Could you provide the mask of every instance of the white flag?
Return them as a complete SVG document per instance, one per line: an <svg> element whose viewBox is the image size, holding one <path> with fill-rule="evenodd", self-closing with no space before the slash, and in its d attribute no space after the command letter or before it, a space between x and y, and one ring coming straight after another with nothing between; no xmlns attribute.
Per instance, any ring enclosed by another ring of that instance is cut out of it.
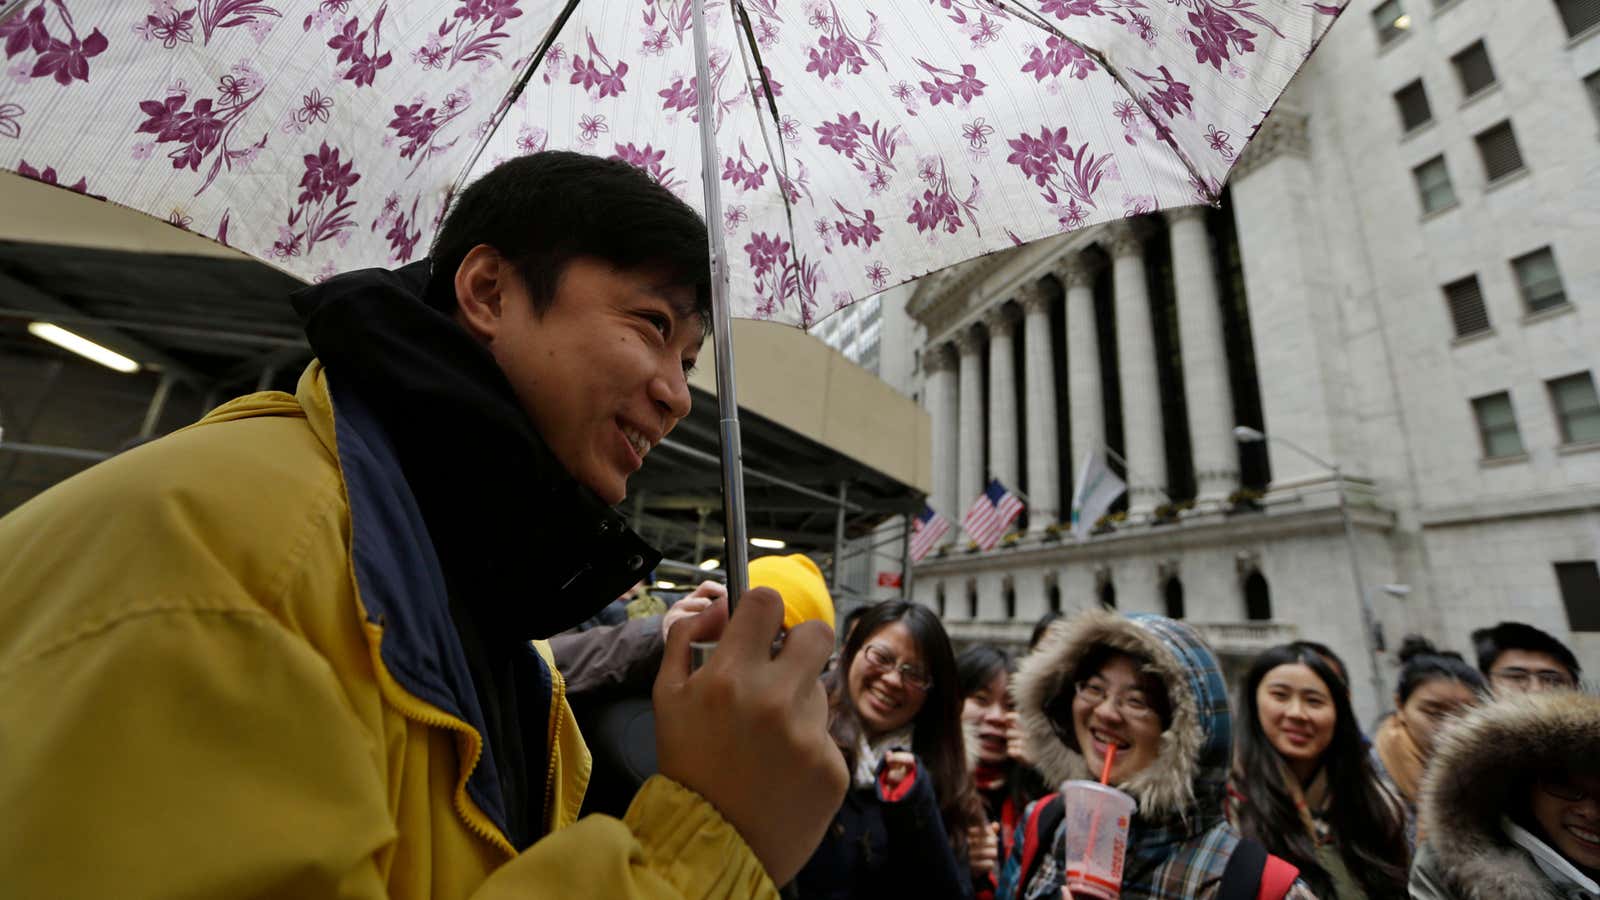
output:
<svg viewBox="0 0 1600 900"><path fill-rule="evenodd" d="M1085 454L1079 471L1072 503L1071 516L1072 532L1079 541L1086 540L1095 523L1126 490L1126 483L1111 470L1102 455L1097 451L1090 451Z"/></svg>

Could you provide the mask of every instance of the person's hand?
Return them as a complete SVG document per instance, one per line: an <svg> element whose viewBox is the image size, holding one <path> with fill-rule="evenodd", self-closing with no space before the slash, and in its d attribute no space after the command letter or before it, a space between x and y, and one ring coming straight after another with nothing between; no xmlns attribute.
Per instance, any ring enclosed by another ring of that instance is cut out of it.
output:
<svg viewBox="0 0 1600 900"><path fill-rule="evenodd" d="M1007 753L1010 758L1030 767L1034 763L1026 749L1025 733L1019 722L1019 714L1014 711L1007 714Z"/></svg>
<svg viewBox="0 0 1600 900"><path fill-rule="evenodd" d="M833 647L833 632L825 623L805 622L792 629L776 656L772 644L783 622L784 608L777 592L765 587L746 592L730 622L722 600L670 630L654 692L659 772L703 796L737 830L778 886L790 882L813 854L842 803L850 781L843 757L827 731L828 701L818 676ZM720 641L702 668L691 672L690 641Z"/></svg>
<svg viewBox="0 0 1600 900"><path fill-rule="evenodd" d="M665 640L673 625L678 621L697 615L709 608L718 600L725 600L727 593L726 587L721 583L707 580L701 583L695 590L672 605L663 616L662 627L663 640Z"/></svg>
<svg viewBox="0 0 1600 900"><path fill-rule="evenodd" d="M995 870L999 863L999 845L998 836L1000 824L983 822L968 826L968 848L971 870L975 876L984 876Z"/></svg>
<svg viewBox="0 0 1600 900"><path fill-rule="evenodd" d="M908 778L914 777L917 763L915 755L906 751L890 751L884 755L885 767L883 777L883 786L886 791L892 793Z"/></svg>

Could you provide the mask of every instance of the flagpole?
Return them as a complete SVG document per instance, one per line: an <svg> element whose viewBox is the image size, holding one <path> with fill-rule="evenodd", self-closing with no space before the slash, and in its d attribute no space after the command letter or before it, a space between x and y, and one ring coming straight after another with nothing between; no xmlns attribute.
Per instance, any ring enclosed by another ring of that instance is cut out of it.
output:
<svg viewBox="0 0 1600 900"><path fill-rule="evenodd" d="M1108 444L1101 440L1099 444L1108 457L1121 464L1128 476L1130 488L1134 486L1134 471L1124 456L1111 448ZM1165 489L1153 483L1145 482L1141 479L1140 487L1145 487L1155 490L1170 504L1174 501Z"/></svg>

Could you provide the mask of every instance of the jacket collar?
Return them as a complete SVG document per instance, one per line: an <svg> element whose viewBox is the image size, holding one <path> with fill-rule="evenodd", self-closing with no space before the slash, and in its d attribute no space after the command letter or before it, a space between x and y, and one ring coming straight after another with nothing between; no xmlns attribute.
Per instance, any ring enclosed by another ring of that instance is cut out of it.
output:
<svg viewBox="0 0 1600 900"><path fill-rule="evenodd" d="M1557 851L1529 831L1517 825L1507 817L1502 817L1501 825L1511 842L1526 851L1543 874L1559 889L1566 893L1580 891L1590 897L1600 897L1600 884L1582 873Z"/></svg>

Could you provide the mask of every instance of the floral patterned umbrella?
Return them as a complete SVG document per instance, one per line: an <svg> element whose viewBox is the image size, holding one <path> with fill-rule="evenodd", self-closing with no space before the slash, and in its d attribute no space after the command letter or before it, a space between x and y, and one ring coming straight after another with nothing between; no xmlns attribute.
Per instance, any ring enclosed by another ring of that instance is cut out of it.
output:
<svg viewBox="0 0 1600 900"><path fill-rule="evenodd" d="M1238 154L1344 5L1339 0L480 0L0 0L0 167L157 215L311 280L356 267L400 264L423 253L453 189L505 158L551 147L618 157L642 169L707 214L719 267L719 312L805 325L854 300L968 258L1110 219L1214 200ZM742 516L730 513L730 555L742 547ZM740 485L724 482L735 508ZM732 404L731 376L721 401Z"/></svg>

